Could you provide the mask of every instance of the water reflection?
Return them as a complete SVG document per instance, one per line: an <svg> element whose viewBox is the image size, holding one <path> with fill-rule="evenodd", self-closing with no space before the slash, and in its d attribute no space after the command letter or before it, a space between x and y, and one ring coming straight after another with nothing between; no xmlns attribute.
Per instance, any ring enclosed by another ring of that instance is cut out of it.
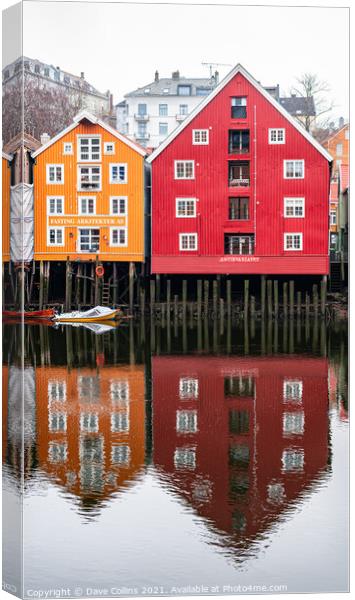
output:
<svg viewBox="0 0 355 600"><path fill-rule="evenodd" d="M291 529L296 514L323 491L322 519L311 519L308 533L326 546L330 538L339 540L336 552L343 562L334 579L335 589L346 589L346 509L335 530L330 526L335 502L343 502L346 485L346 433L348 417L346 345L346 325L326 326L325 322L251 322L247 323L169 322L158 324L151 320L98 332L84 328L27 325L22 333L19 325L4 325L3 404L3 452L5 488L17 494L19 518L24 491L26 523L32 523L37 535L25 534L24 545L29 557L26 577L32 586L51 585L83 585L88 578L103 585L114 584L118 575L126 586L158 582L178 584L182 573L188 573L188 581L215 576L219 582L238 583L242 566L248 577L260 577L258 563L268 547L283 537L277 527L282 523ZM283 568L292 591L312 591L311 578L324 571L327 559L332 564L332 554L315 564L302 563L303 581L295 576L293 561L310 550L298 532L284 537L290 561ZM46 536L55 514L70 531L73 554L70 565L65 561L65 538L55 536L53 551L46 549ZM92 553L86 528L95 530L96 543L102 544L99 564L91 565ZM278 577L279 564L269 554L271 565L263 581ZM330 590L332 582L318 578L314 590ZM120 563L112 562L118 536L121 548ZM5 558L5 572L13 575L13 558ZM155 538L160 531L151 554L146 540ZM205 553L205 565L198 557ZM67 505L73 515L66 514Z"/></svg>

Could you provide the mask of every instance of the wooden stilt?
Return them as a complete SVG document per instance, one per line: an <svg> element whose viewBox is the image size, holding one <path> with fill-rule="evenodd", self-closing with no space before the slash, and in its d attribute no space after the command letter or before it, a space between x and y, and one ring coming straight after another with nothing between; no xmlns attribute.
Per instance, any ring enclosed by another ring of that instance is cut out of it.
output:
<svg viewBox="0 0 355 600"><path fill-rule="evenodd" d="M186 319L187 301L187 280L184 279L182 282L182 302L183 318Z"/></svg>
<svg viewBox="0 0 355 600"><path fill-rule="evenodd" d="M275 318L274 323L274 353L277 354L278 352L278 322L277 318Z"/></svg>
<svg viewBox="0 0 355 600"><path fill-rule="evenodd" d="M266 277L265 275L261 275L261 313L263 317L265 314L265 305L266 285Z"/></svg>
<svg viewBox="0 0 355 600"><path fill-rule="evenodd" d="M88 305L87 298L87 285L88 281L87 276L87 265L85 262L82 266L83 278L82 291L82 295L81 302L84 307Z"/></svg>
<svg viewBox="0 0 355 600"><path fill-rule="evenodd" d="M310 319L309 318L310 312L310 297L308 292L306 292L305 297L305 312L306 320Z"/></svg>
<svg viewBox="0 0 355 600"><path fill-rule="evenodd" d="M252 319L255 319L255 296L251 296L250 299L250 315Z"/></svg>
<svg viewBox="0 0 355 600"><path fill-rule="evenodd" d="M95 281L94 300L95 306L99 304L99 287L100 283L99 278L96 273L96 269L95 270ZM96 267L99 265L98 261L98 257L96 255Z"/></svg>
<svg viewBox="0 0 355 600"><path fill-rule="evenodd" d="M116 306L118 302L118 285L117 266L117 262L113 262L112 279L112 287L113 291L112 295L113 305Z"/></svg>
<svg viewBox="0 0 355 600"><path fill-rule="evenodd" d="M278 293L279 295L278 286L278 280L274 280L274 308L275 318L279 317L278 316L279 310L279 300Z"/></svg>
<svg viewBox="0 0 355 600"><path fill-rule="evenodd" d="M80 299L82 275L82 265L80 262L77 267L77 276L75 279L75 303L77 308L79 308L80 304Z"/></svg>
<svg viewBox="0 0 355 600"><path fill-rule="evenodd" d="M150 281L150 304L151 314L153 314L155 309L155 281L156 280L152 279Z"/></svg>
<svg viewBox="0 0 355 600"><path fill-rule="evenodd" d="M145 289L142 287L140 291L140 313L142 317L145 315Z"/></svg>
<svg viewBox="0 0 355 600"><path fill-rule="evenodd" d="M296 295L297 299L297 307L296 309L297 313L297 317L300 318L301 316L301 306L302 302L301 295L301 291L298 291Z"/></svg>
<svg viewBox="0 0 355 600"><path fill-rule="evenodd" d="M72 269L71 263L68 256L66 264L66 276L65 297L65 305L66 311L70 311L71 309L72 284L72 276L71 267Z"/></svg>
<svg viewBox="0 0 355 600"><path fill-rule="evenodd" d="M200 280L197 280L197 319L199 320L201 319L202 307L202 280L198 279Z"/></svg>
<svg viewBox="0 0 355 600"><path fill-rule="evenodd" d="M133 314L134 306L134 291L135 271L135 263L130 261L129 266L129 308L131 316Z"/></svg>
<svg viewBox="0 0 355 600"><path fill-rule="evenodd" d="M294 282L292 279L289 283L289 306L290 318L292 319L294 316Z"/></svg>
<svg viewBox="0 0 355 600"><path fill-rule="evenodd" d="M231 281L229 278L226 283L226 287L227 305L227 316L229 320L231 317L231 298L232 294L231 285Z"/></svg>
<svg viewBox="0 0 355 600"><path fill-rule="evenodd" d="M160 274L156 274L155 279L156 277L156 303L160 304L161 294L161 281Z"/></svg>
<svg viewBox="0 0 355 600"><path fill-rule="evenodd" d="M209 301L209 282L210 281L206 280L204 282L204 313L206 317L208 315Z"/></svg>
<svg viewBox="0 0 355 600"><path fill-rule="evenodd" d="M42 260L40 262L40 278L39 297L39 310L41 310L43 309L44 289L44 264Z"/></svg>
<svg viewBox="0 0 355 600"><path fill-rule="evenodd" d="M270 279L268 279L267 284L267 298L268 312L268 316L271 317L272 315L272 280Z"/></svg>
<svg viewBox="0 0 355 600"><path fill-rule="evenodd" d="M314 284L312 289L313 293L313 307L314 315L318 317L319 299L318 292L318 288L317 284Z"/></svg>
<svg viewBox="0 0 355 600"><path fill-rule="evenodd" d="M325 314L326 305L327 287L327 277L328 276L324 275L321 282L321 315L324 316Z"/></svg>
<svg viewBox="0 0 355 600"><path fill-rule="evenodd" d="M170 319L171 305L171 281L170 279L166 281L166 297L167 313L168 319Z"/></svg>
<svg viewBox="0 0 355 600"><path fill-rule="evenodd" d="M294 320L292 317L290 320L289 340L289 353L292 354L294 353Z"/></svg>
<svg viewBox="0 0 355 600"><path fill-rule="evenodd" d="M215 319L217 318L218 308L218 284L217 280L213 280L212 290L213 302L213 318Z"/></svg>
<svg viewBox="0 0 355 600"><path fill-rule="evenodd" d="M287 319L288 311L288 286L287 282L284 282L283 285L283 315L285 319Z"/></svg>
<svg viewBox="0 0 355 600"><path fill-rule="evenodd" d="M249 313L249 281L248 279L244 279L244 319L248 319Z"/></svg>
<svg viewBox="0 0 355 600"><path fill-rule="evenodd" d="M94 263L91 263L90 276L90 305L93 306L95 299L95 291L96 281L95 268Z"/></svg>

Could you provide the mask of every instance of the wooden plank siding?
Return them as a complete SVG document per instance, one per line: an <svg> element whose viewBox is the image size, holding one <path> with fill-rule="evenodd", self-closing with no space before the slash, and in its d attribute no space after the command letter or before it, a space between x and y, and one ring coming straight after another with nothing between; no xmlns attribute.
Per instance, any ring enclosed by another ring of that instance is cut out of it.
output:
<svg viewBox="0 0 355 600"><path fill-rule="evenodd" d="M299 131L294 124L245 77L242 72L237 72L210 101L203 105L178 131L168 144L155 151L148 161L152 163L152 271L158 273L275 273L328 274L329 161L320 150ZM226 255L224 249L224 234L251 234L255 236L255 249L252 256ZM250 161L250 186L230 187L228 180L228 163L237 160ZM229 130L249 130L249 153L230 154L228 140ZM249 197L249 218L242 220L229 218L229 197ZM305 199L305 214L303 218L284 218L284 197L300 197ZM176 218L176 198L197 198L195 218ZM288 160L304 160L304 179L284 179L284 161ZM177 160L194 161L195 175L193 179L175 179L174 164ZM245 97L247 102L247 118L231 118L231 101L232 97ZM198 233L198 246L196 250L185 251L179 250L179 237L180 233ZM284 249L284 233L303 233L303 248L298 251ZM269 144L269 128L285 129L285 143ZM195 146L193 142L193 130L208 130L209 144Z"/></svg>
<svg viewBox="0 0 355 600"><path fill-rule="evenodd" d="M89 228L100 229L100 245L98 256L99 261L121 261L144 262L144 157L128 144L113 135L99 124L83 119L78 125L36 156L34 168L35 260L63 261L67 259L88 261L96 259L96 253L78 251L79 228ZM101 136L101 161L80 162L78 158L78 135ZM101 190L93 191L78 191L78 165L89 166L101 165ZM128 216L111 216L110 211L110 196L128 196ZM110 183L109 172L110 163L127 163L127 183ZM46 169L48 164L64 164L64 184L47 184ZM64 223L64 245L54 247L48 246L47 233L49 225L60 226ZM127 247L110 246L110 230L112 226L127 227ZM48 196L64 196L64 214L51 217L47 213L47 200ZM96 214L80 216L78 202L81 197L96 197ZM113 154L104 154L104 142L115 143L115 150ZM69 155L63 154L64 143L72 143L74 152Z"/></svg>

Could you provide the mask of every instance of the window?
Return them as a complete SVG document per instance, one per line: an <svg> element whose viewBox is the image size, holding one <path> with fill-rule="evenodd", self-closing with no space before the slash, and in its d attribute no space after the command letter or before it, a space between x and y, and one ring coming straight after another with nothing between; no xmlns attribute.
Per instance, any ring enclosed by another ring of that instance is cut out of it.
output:
<svg viewBox="0 0 355 600"><path fill-rule="evenodd" d="M168 123L159 122L159 135L167 135L168 133Z"/></svg>
<svg viewBox="0 0 355 600"><path fill-rule="evenodd" d="M333 226L337 224L337 212L335 211L330 211L330 225L334 225Z"/></svg>
<svg viewBox="0 0 355 600"><path fill-rule="evenodd" d="M49 413L49 430L52 432L65 432L67 429L67 414L62 412L57 412L53 413Z"/></svg>
<svg viewBox="0 0 355 600"><path fill-rule="evenodd" d="M181 377L179 381L179 394L180 398L185 399L193 399L198 398L198 394L199 384L198 379L195 378Z"/></svg>
<svg viewBox="0 0 355 600"><path fill-rule="evenodd" d="M96 212L96 198L94 197L79 197L78 201L79 205L79 214L82 215L95 214Z"/></svg>
<svg viewBox="0 0 355 600"><path fill-rule="evenodd" d="M50 72L49 68L44 68L44 76L49 77L50 73Z"/></svg>
<svg viewBox="0 0 355 600"><path fill-rule="evenodd" d="M118 247L127 246L128 243L127 238L127 229L126 227L122 227L116 228L111 227L110 230L110 245L112 246L116 246Z"/></svg>
<svg viewBox="0 0 355 600"><path fill-rule="evenodd" d="M231 220L249 220L249 197L229 197L229 214L228 218Z"/></svg>
<svg viewBox="0 0 355 600"><path fill-rule="evenodd" d="M235 444L229 448L229 464L232 466L237 467L241 469L247 469L249 465L250 459L250 450L248 446L244 444Z"/></svg>
<svg viewBox="0 0 355 600"><path fill-rule="evenodd" d="M169 92L169 88L164 88L163 91L164 94L168 94Z"/></svg>
<svg viewBox="0 0 355 600"><path fill-rule="evenodd" d="M208 88L197 87L196 90L196 95L199 96L205 96L209 94L211 90Z"/></svg>
<svg viewBox="0 0 355 600"><path fill-rule="evenodd" d="M195 175L194 174L194 161L175 161L175 179L194 179Z"/></svg>
<svg viewBox="0 0 355 600"><path fill-rule="evenodd" d="M145 116L147 113L147 104L143 103L139 103L138 106L138 115L141 116Z"/></svg>
<svg viewBox="0 0 355 600"><path fill-rule="evenodd" d="M104 458L104 440L102 436L82 435L80 438L79 453L80 461L83 463L99 463L103 462Z"/></svg>
<svg viewBox="0 0 355 600"><path fill-rule="evenodd" d="M269 144L284 144L285 142L285 129L269 129Z"/></svg>
<svg viewBox="0 0 355 600"><path fill-rule="evenodd" d="M302 250L303 243L302 242L302 233L285 233L284 236L284 250Z"/></svg>
<svg viewBox="0 0 355 600"><path fill-rule="evenodd" d="M30 70L30 65L29 61L24 61L24 67L26 70Z"/></svg>
<svg viewBox="0 0 355 600"><path fill-rule="evenodd" d="M208 145L209 143L209 131L208 129L204 129L202 130L193 130L192 133L192 143L195 145Z"/></svg>
<svg viewBox="0 0 355 600"><path fill-rule="evenodd" d="M302 400L303 389L303 385L302 381L296 380L284 380L283 385L283 398L285 402L292 401L301 402Z"/></svg>
<svg viewBox="0 0 355 600"><path fill-rule="evenodd" d="M336 145L336 155L338 156L342 156L343 152L343 143L342 145L341 143Z"/></svg>
<svg viewBox="0 0 355 600"><path fill-rule="evenodd" d="M249 130L229 130L229 154L244 154L249 152L250 134Z"/></svg>
<svg viewBox="0 0 355 600"><path fill-rule="evenodd" d="M99 251L100 233L100 229L79 229L79 251L86 252L95 253Z"/></svg>
<svg viewBox="0 0 355 600"><path fill-rule="evenodd" d="M123 381L119 380L120 381L112 381L110 385L110 394L111 402L115 404L122 404L126 405L129 400L129 385L128 381L124 380Z"/></svg>
<svg viewBox="0 0 355 600"><path fill-rule="evenodd" d="M255 381L253 376L229 376L224 378L224 395L227 397L254 397L255 385Z"/></svg>
<svg viewBox="0 0 355 600"><path fill-rule="evenodd" d="M247 435L249 432L249 412L246 410L238 410L234 409L229 411L229 433L237 435Z"/></svg>
<svg viewBox="0 0 355 600"><path fill-rule="evenodd" d="M197 250L197 233L182 233L180 234L179 235L179 249L182 251L193 251Z"/></svg>
<svg viewBox="0 0 355 600"><path fill-rule="evenodd" d="M78 136L78 160L83 162L100 161L101 159L101 154L100 137L82 137Z"/></svg>
<svg viewBox="0 0 355 600"><path fill-rule="evenodd" d="M129 415L129 410L123 410L111 413L111 432L116 433L128 433L130 428Z"/></svg>
<svg viewBox="0 0 355 600"><path fill-rule="evenodd" d="M290 471L292 472L297 471L302 471L304 464L304 453L303 449L285 449L282 455L282 471Z"/></svg>
<svg viewBox="0 0 355 600"><path fill-rule="evenodd" d="M144 91L145 94L149 94L150 92L150 88L146 88Z"/></svg>
<svg viewBox="0 0 355 600"><path fill-rule="evenodd" d="M117 164L110 163L110 183L113 184L123 184L127 183L127 164L123 163Z"/></svg>
<svg viewBox="0 0 355 600"><path fill-rule="evenodd" d="M192 198L176 198L176 217L196 217L196 199Z"/></svg>
<svg viewBox="0 0 355 600"><path fill-rule="evenodd" d="M176 469L181 470L195 470L196 466L196 448L176 448L174 454L174 465Z"/></svg>
<svg viewBox="0 0 355 600"><path fill-rule="evenodd" d="M115 154L115 143L113 142L104 142L104 154L111 155Z"/></svg>
<svg viewBox="0 0 355 600"><path fill-rule="evenodd" d="M63 196L57 197L49 196L51 197L47 197L47 214L50 215L60 215L64 214L64 198Z"/></svg>
<svg viewBox="0 0 355 600"><path fill-rule="evenodd" d="M304 160L284 160L284 178L289 179L300 179L304 178Z"/></svg>
<svg viewBox="0 0 355 600"><path fill-rule="evenodd" d="M128 197L126 196L111 196L110 199L110 214L112 215L127 216L128 212Z"/></svg>
<svg viewBox="0 0 355 600"><path fill-rule="evenodd" d="M83 432L89 432L93 433L98 432L99 428L99 421L98 414L96 413L81 413L80 416L80 430Z"/></svg>
<svg viewBox="0 0 355 600"><path fill-rule="evenodd" d="M81 401L86 401L90 403L96 403L100 398L100 381L98 375L92 376L84 376L82 375L78 377L78 391L79 397Z"/></svg>
<svg viewBox="0 0 355 600"><path fill-rule="evenodd" d="M127 445L122 444L118 445L113 445L111 448L111 460L112 464L123 467L128 467L130 460L130 447Z"/></svg>
<svg viewBox="0 0 355 600"><path fill-rule="evenodd" d="M300 412L287 412L283 414L283 431L284 435L302 435L304 432L304 414L301 410Z"/></svg>
<svg viewBox="0 0 355 600"><path fill-rule="evenodd" d="M349 140L349 130L348 128L345 132L345 139L348 140Z"/></svg>
<svg viewBox="0 0 355 600"><path fill-rule="evenodd" d="M159 104L159 116L167 116L168 114L168 105L166 104Z"/></svg>
<svg viewBox="0 0 355 600"><path fill-rule="evenodd" d="M67 461L67 443L56 442L52 441L49 445L48 450L48 458L51 463L61 463Z"/></svg>
<svg viewBox="0 0 355 600"><path fill-rule="evenodd" d="M305 203L304 198L284 198L284 217L291 218L302 218L305 216L304 211Z"/></svg>
<svg viewBox="0 0 355 600"><path fill-rule="evenodd" d="M47 173L46 182L48 184L64 184L64 165L62 164L56 164L50 165L52 164L47 164L46 169L46 175Z"/></svg>
<svg viewBox="0 0 355 600"><path fill-rule="evenodd" d="M249 161L229 161L228 165L229 171L228 175L229 179L228 183L230 187L250 187L250 165Z"/></svg>
<svg viewBox="0 0 355 600"><path fill-rule="evenodd" d="M188 113L188 105L186 104L180 104L179 107L179 114L182 115L187 115Z"/></svg>
<svg viewBox="0 0 355 600"><path fill-rule="evenodd" d="M101 190L101 166L78 166L78 191L86 191Z"/></svg>
<svg viewBox="0 0 355 600"><path fill-rule="evenodd" d="M71 143L65 143L67 142L63 143L63 154L66 155L72 155L73 153L73 144Z"/></svg>
<svg viewBox="0 0 355 600"><path fill-rule="evenodd" d="M247 98L245 97L235 97L231 98L231 117L234 118L246 118L247 114Z"/></svg>
<svg viewBox="0 0 355 600"><path fill-rule="evenodd" d="M178 85L177 92L178 90L178 95L183 96L190 96L191 94L191 86L189 85Z"/></svg>
<svg viewBox="0 0 355 600"><path fill-rule="evenodd" d="M10 76L10 72L11 71L7 70L4 72L4 78L5 80L9 78Z"/></svg>
<svg viewBox="0 0 355 600"><path fill-rule="evenodd" d="M48 236L47 245L50 246L63 246L64 244L64 228L62 227L52 227L48 229Z"/></svg>
<svg viewBox="0 0 355 600"><path fill-rule="evenodd" d="M34 68L34 72L37 74L41 73L40 72L40 65L36 64Z"/></svg>
<svg viewBox="0 0 355 600"><path fill-rule="evenodd" d="M268 500L273 503L278 504L282 503L286 497L285 492L284 485L279 482L275 482L277 483L272 483L268 485Z"/></svg>
<svg viewBox="0 0 355 600"><path fill-rule="evenodd" d="M61 402L66 402L66 382L61 380L50 380L48 383L48 403Z"/></svg>
<svg viewBox="0 0 355 600"><path fill-rule="evenodd" d="M197 410L192 410L180 411L178 410L176 414L176 428L177 432L182 433L193 433L197 432Z"/></svg>
<svg viewBox="0 0 355 600"><path fill-rule="evenodd" d="M225 234L224 239L224 253L231 255L254 255L254 235L243 235Z"/></svg>

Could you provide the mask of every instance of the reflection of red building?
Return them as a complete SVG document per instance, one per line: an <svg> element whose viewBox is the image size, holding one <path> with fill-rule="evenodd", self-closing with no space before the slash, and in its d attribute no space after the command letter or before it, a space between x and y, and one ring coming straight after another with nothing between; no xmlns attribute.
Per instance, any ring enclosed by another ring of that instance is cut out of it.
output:
<svg viewBox="0 0 355 600"><path fill-rule="evenodd" d="M152 364L154 403L154 461L157 468L172 480L174 486L202 516L210 520L215 527L227 533L240 536L240 542L262 531L293 501L316 480L327 467L328 455L328 418L327 359L284 357L267 358L249 357L174 357L153 357Z"/></svg>

